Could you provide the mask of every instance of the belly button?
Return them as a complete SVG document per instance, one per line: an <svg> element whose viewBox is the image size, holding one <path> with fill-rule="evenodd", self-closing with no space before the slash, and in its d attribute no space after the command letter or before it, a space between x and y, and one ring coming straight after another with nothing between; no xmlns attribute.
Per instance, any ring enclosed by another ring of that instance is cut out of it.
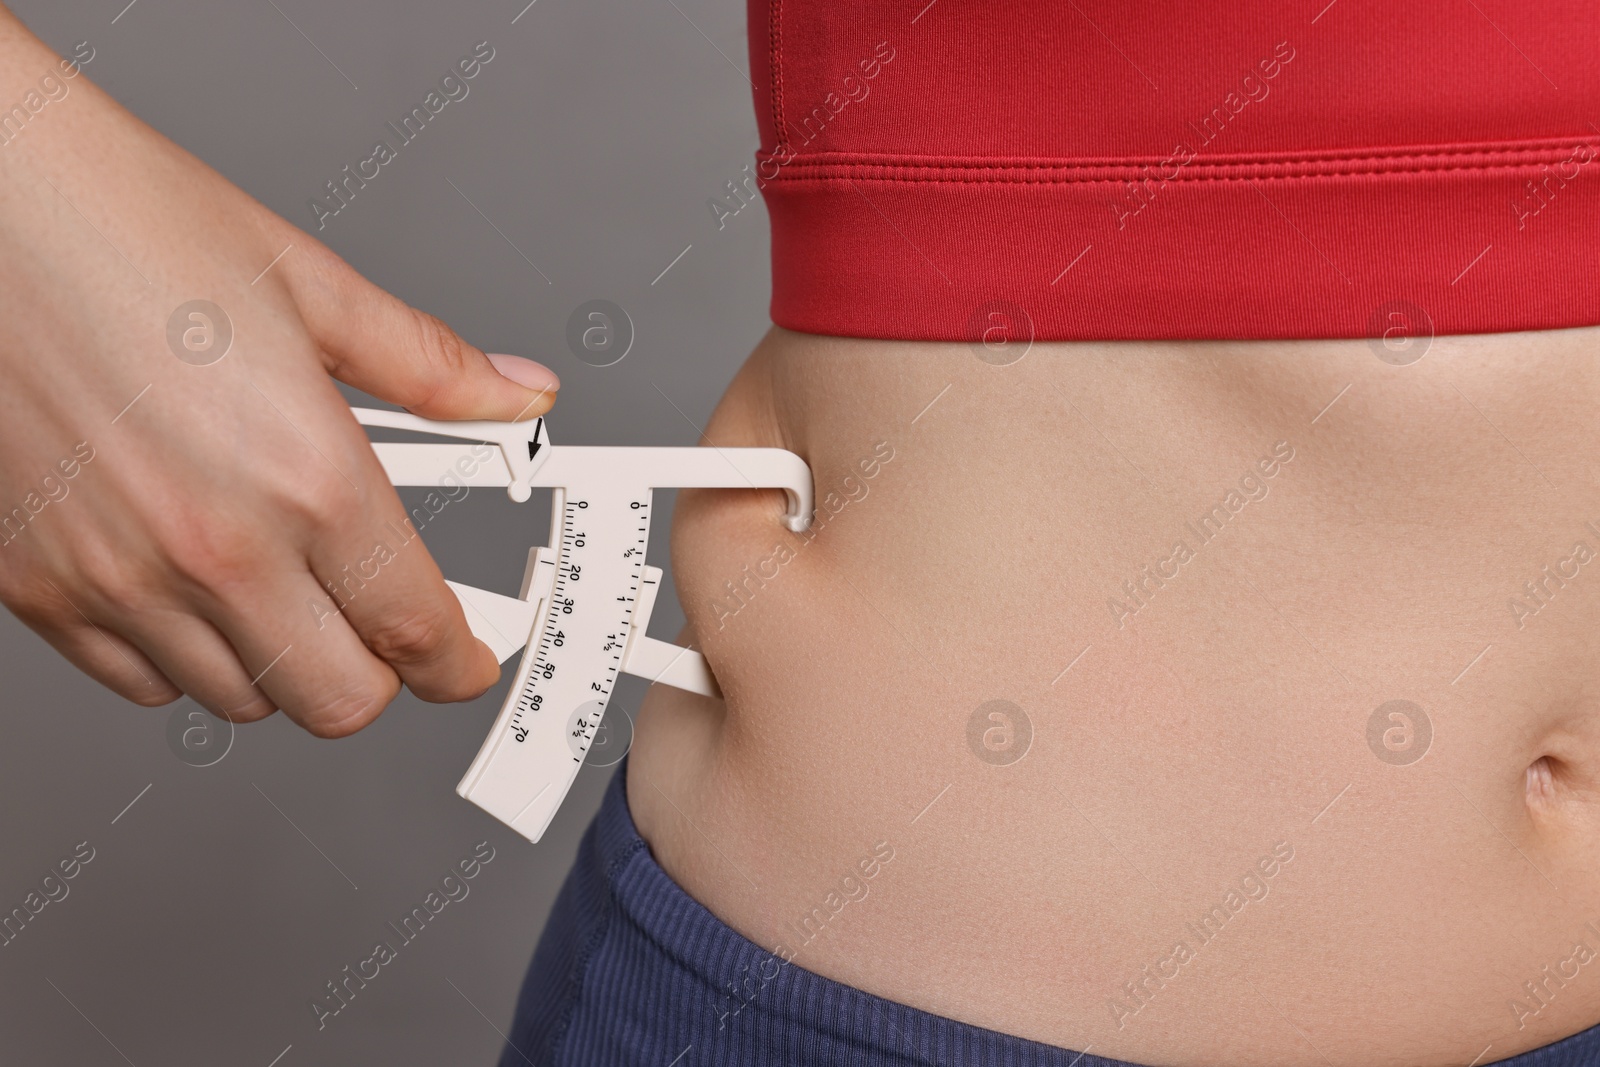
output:
<svg viewBox="0 0 1600 1067"><path fill-rule="evenodd" d="M1541 756L1528 766L1526 773L1525 795L1529 807L1535 809L1552 805L1557 801L1557 792L1559 769L1550 756Z"/></svg>
<svg viewBox="0 0 1600 1067"><path fill-rule="evenodd" d="M1584 841L1584 848L1590 848L1600 827L1600 760L1593 755L1599 730L1588 730L1581 735L1561 729L1529 746L1532 752L1540 754L1528 764L1524 773L1523 796L1526 810L1535 827L1543 831L1573 834L1572 841Z"/></svg>

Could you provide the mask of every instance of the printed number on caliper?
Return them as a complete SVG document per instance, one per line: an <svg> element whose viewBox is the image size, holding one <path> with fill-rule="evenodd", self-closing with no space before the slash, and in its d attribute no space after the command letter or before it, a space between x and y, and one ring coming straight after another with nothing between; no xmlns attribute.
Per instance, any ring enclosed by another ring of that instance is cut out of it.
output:
<svg viewBox="0 0 1600 1067"><path fill-rule="evenodd" d="M474 634L503 662L521 649L523 655L505 705L457 791L532 841L538 841L569 790L602 721L616 678L624 672L712 697L721 696L706 661L698 652L645 636L662 571L645 563L653 488L782 488L787 494L786 525L797 533L807 528L814 507L810 469L797 455L778 448L667 448L551 446L543 419L520 423L432 421L405 413L359 408L353 412L363 425L414 431L499 446L486 462L480 445L374 443L374 448L394 486L438 486L450 475L471 486L506 486L512 501L526 502L535 487L553 489L549 545L531 548L519 598L452 583Z"/></svg>

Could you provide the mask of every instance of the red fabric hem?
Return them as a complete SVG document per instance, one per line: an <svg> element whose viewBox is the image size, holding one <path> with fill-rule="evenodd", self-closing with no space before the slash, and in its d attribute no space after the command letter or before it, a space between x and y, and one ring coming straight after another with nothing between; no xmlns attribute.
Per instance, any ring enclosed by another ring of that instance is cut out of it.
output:
<svg viewBox="0 0 1600 1067"><path fill-rule="evenodd" d="M1180 166L1170 159L1074 160L980 159L828 153L758 156L773 232L773 321L789 329L842 336L977 342L1002 307L1017 336L1040 340L1373 337L1395 329L1395 307L1417 334L1476 333L1560 328L1600 323L1600 276L1595 256L1600 229L1600 153L1591 137L1230 156L1203 154Z"/></svg>

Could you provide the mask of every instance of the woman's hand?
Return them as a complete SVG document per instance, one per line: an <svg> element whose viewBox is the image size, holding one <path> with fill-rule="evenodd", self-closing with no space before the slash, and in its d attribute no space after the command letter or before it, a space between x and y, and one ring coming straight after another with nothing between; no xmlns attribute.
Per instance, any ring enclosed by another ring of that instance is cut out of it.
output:
<svg viewBox="0 0 1600 1067"><path fill-rule="evenodd" d="M25 97L49 73L68 86L0 150L0 601L80 668L132 702L156 706L186 694L232 721L257 720L280 708L319 737L343 736L371 722L405 683L427 701L463 700L484 692L499 676L494 656L469 631L462 610L406 518L405 511L331 377L430 418L518 420L548 411L559 383L547 369L524 359L485 356L442 324L371 285L318 241L293 227L128 113L80 75L68 78L51 52L0 7L0 108ZM222 309L192 317L179 307L197 299Z"/></svg>

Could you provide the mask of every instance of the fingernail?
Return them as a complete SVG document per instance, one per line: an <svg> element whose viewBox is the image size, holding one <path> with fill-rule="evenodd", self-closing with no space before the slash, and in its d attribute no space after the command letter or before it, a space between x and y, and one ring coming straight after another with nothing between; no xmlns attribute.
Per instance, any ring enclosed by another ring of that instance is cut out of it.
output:
<svg viewBox="0 0 1600 1067"><path fill-rule="evenodd" d="M558 376L548 368L537 362L518 356L506 354L490 353L487 357L502 376L527 388L539 391L550 392L559 390L560 384Z"/></svg>

